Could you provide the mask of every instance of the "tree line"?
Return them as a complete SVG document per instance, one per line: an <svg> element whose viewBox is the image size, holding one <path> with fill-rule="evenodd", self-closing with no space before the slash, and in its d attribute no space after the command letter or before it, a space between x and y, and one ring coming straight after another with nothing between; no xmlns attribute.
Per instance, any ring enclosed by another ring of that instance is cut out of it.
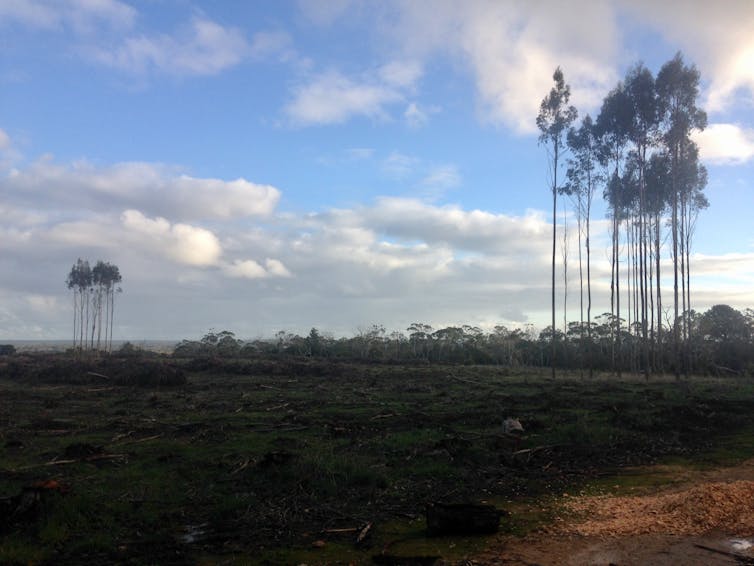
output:
<svg viewBox="0 0 754 566"><path fill-rule="evenodd" d="M73 350L79 353L86 351L112 351L112 342L115 306L115 294L123 290L118 286L122 279L118 266L98 260L92 268L87 260L79 258L72 267L66 279L67 288L73 292Z"/></svg>
<svg viewBox="0 0 754 566"><path fill-rule="evenodd" d="M588 334L584 334L579 321L570 322L566 332L557 329L554 337L550 327L538 333L533 327L510 329L500 324L488 332L471 325L453 326L436 329L425 323L413 323L404 331L389 332L380 324L356 332L355 336L336 338L313 327L305 337L281 330L273 338L245 341L238 339L232 331L211 331L199 340L183 340L175 347L173 355L179 357L255 358L260 357L303 357L384 362L418 363L496 364L509 367L557 367L581 372L585 376L585 356L589 357L590 367L597 371L611 371L615 370L614 334L617 328L621 328L623 355L617 357L623 371L637 371L635 360L629 354L641 338L640 334L629 332L626 324L617 325L610 312L596 316ZM750 309L741 312L726 305L716 305L704 313L690 312L678 317L675 324L682 325L684 318L692 328L690 346L690 371L706 374L727 375L754 375L754 310ZM663 334L665 342L672 341L673 329L669 326ZM663 348L667 355L666 364L671 362L672 348ZM552 342L556 345L553 357Z"/></svg>
<svg viewBox="0 0 754 566"><path fill-rule="evenodd" d="M671 370L678 376L691 370L694 326L691 298L691 246L697 217L709 204L704 192L708 174L699 160L699 151L691 135L706 128L707 116L698 106L700 74L694 65L686 65L680 53L662 66L656 76L642 64L636 64L604 99L596 120L587 114L577 126L577 109L569 104L570 90L559 67L553 75L554 85L542 102L536 123L540 132L539 141L548 151L548 184L553 200L552 293L552 329L555 329L555 296L557 197L566 194L573 203L578 228L578 258L580 289L580 343L592 343L591 254L590 226L593 198L600 189L608 207L611 229L610 366L619 373L630 356L632 366L646 374ZM664 305L662 258L668 256L672 264L672 319ZM552 331L551 360L555 360L558 333ZM581 353L587 368L594 367L588 351ZM559 177L559 171L565 162L566 175ZM586 290L584 286L584 257L586 265ZM663 335L667 325L671 340ZM572 331L566 322L564 332Z"/></svg>

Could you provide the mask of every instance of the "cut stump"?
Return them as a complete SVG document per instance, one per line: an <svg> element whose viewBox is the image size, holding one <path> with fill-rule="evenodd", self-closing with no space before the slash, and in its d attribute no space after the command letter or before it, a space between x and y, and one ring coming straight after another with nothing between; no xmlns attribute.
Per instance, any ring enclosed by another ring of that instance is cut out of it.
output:
<svg viewBox="0 0 754 566"><path fill-rule="evenodd" d="M432 536L451 535L486 534L496 533L499 529L500 519L505 513L492 505L484 504L467 504L429 503L426 508L426 514L428 534Z"/></svg>

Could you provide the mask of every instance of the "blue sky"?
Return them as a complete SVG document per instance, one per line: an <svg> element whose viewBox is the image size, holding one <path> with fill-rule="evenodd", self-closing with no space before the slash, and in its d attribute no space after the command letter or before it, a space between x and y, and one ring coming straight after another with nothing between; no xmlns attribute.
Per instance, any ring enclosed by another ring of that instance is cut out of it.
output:
<svg viewBox="0 0 754 566"><path fill-rule="evenodd" d="M210 328L233 330L247 338L318 327L341 336L375 324L403 330L412 322L544 327L549 313L549 205L545 151L537 144L535 117L556 65L562 67L581 115L598 112L602 97L640 60L655 72L679 50L702 74L701 104L708 110L709 128L697 137L709 175L707 193L711 206L698 220L692 269L697 310L724 302L739 308L754 307L754 238L750 219L754 205L754 5L749 2L516 2L391 0L383 1L226 2L82 0L0 0L0 338L67 338L71 328L71 299L62 281L78 256L118 263L125 279L116 322L121 339L198 337ZM608 310L606 247L595 251L597 313ZM575 225L570 227L570 318L577 318ZM595 207L596 242L606 242L603 206Z"/></svg>

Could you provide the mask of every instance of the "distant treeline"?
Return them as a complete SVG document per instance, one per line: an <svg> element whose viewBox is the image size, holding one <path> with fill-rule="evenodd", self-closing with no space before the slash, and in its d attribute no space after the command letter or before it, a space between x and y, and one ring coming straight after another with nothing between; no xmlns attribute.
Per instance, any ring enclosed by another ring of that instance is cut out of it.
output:
<svg viewBox="0 0 754 566"><path fill-rule="evenodd" d="M285 356L390 362L420 362L479 364L497 364L515 367L549 367L552 361L551 346L553 335L551 327L537 333L530 327L524 330L497 326L490 332L468 325L435 329L426 324L414 323L403 332L387 332L383 325L375 325L351 337L335 338L313 327L306 337L280 330L274 338L249 341L238 340L232 331L211 331L198 341L182 340L173 351L176 357L209 357L244 358ZM685 321L691 321L687 350L691 354L682 360L683 366L678 372L726 375L754 375L754 310L739 311L727 305L717 305L702 314L692 311L684 314ZM579 322L571 322L567 333L555 330L555 365L565 369L591 371L639 371L641 367L641 345L638 333L631 333L623 320L620 324L609 312L595 318L591 331L591 341L587 340ZM657 351L656 365L669 373L675 372L672 338L672 328L667 328L665 346ZM615 351L614 333L619 330L623 333L619 351Z"/></svg>

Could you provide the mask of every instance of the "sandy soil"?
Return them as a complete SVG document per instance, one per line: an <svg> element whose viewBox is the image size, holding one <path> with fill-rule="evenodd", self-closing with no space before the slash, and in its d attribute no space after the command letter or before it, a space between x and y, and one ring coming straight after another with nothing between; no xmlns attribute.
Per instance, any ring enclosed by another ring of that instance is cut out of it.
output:
<svg viewBox="0 0 754 566"><path fill-rule="evenodd" d="M499 537L474 563L489 565L614 565L618 566L671 565L705 565L754 564L754 458L735 467L706 471L698 471L669 467L655 467L632 471L664 475L676 482L670 487L632 495L564 496L561 500L565 514L552 527L524 538Z"/></svg>

